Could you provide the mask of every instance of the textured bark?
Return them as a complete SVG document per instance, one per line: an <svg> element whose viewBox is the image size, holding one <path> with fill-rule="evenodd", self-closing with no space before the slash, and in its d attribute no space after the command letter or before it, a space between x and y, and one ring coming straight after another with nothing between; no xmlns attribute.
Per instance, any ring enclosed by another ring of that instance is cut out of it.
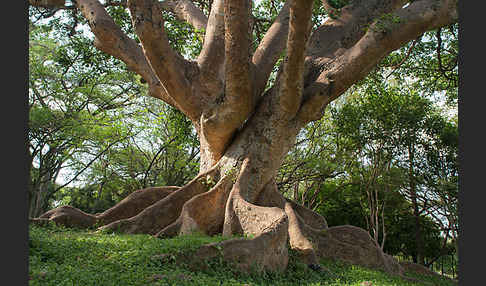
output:
<svg viewBox="0 0 486 286"><path fill-rule="evenodd" d="M217 168L213 168L213 169L205 173L199 175L186 185L174 192L146 208L136 215L132 217L115 221L109 224L102 226L100 229L116 231L133 234L138 233L144 233L155 234L173 222L177 219L185 203L195 196L208 191L207 181L209 177L213 181L216 175Z"/></svg>
<svg viewBox="0 0 486 286"><path fill-rule="evenodd" d="M152 187L135 191L118 203L116 206L109 209L98 215L97 216L97 222L102 225L108 224L118 220L130 218L136 215L151 205L173 193L180 188L172 185L167 187Z"/></svg>
<svg viewBox="0 0 486 286"><path fill-rule="evenodd" d="M65 4L65 0L29 0L29 4L35 6L43 7L48 8L52 8L62 6Z"/></svg>
<svg viewBox="0 0 486 286"><path fill-rule="evenodd" d="M264 90L270 75L276 63L286 46L290 14L290 1L286 1L282 9L277 17L274 21L258 46L252 57L252 62L254 66L255 75L254 78L254 87L256 95L260 95Z"/></svg>
<svg viewBox="0 0 486 286"><path fill-rule="evenodd" d="M175 1L129 0L128 4L134 28L142 43L142 47L122 33L98 0L77 0L76 4L90 24L98 48L120 59L147 81L152 95L180 109L192 122L200 139L201 163L199 175L183 187L151 188L137 191L110 209L98 215L91 215L68 206L54 209L30 221L41 224L51 221L72 226L88 226L101 225L100 229L130 233L148 233L160 238L195 232L229 235L239 234L253 237L245 239L234 239L202 247L197 254L198 259L208 259L220 255L241 270L285 270L288 260L288 246L299 253L303 261L310 265L318 264L319 258L326 257L377 268L400 275L402 271L397 261L383 252L365 230L351 226L328 226L326 220L318 214L283 197L278 190L274 179L284 157L293 145L298 132L309 122L320 118L329 102L336 99L353 84L364 77L384 56L425 32L457 21L456 0L418 0L403 8L404 0L357 0L342 9L338 19L328 19L312 33L309 26L313 1L288 0L252 56L250 48L250 3L246 0L215 0L208 19L190 2L183 0ZM197 28L206 27L203 48L196 61L185 60L169 47L161 9L166 9ZM269 76L284 49L288 53L274 85L265 91ZM42 1L42 5L64 5L57 1ZM31 5L41 6L40 1L30 1Z"/></svg>
<svg viewBox="0 0 486 286"><path fill-rule="evenodd" d="M134 28L142 43L144 55L148 60L152 69L161 81L164 89L174 101L177 108L185 114L192 120L197 120L200 114L200 101L192 96L189 79L191 77L185 73L191 73L191 64L184 59L170 47L169 42L164 29L164 21L162 17L162 13L159 5L155 5L154 1L150 0L128 0L128 6L131 13L132 23Z"/></svg>
<svg viewBox="0 0 486 286"><path fill-rule="evenodd" d="M215 0L213 2L211 11L208 19L206 31L202 50L197 60L200 70L204 77L210 93L219 94L222 90L224 78L223 74L224 54L224 11L223 0Z"/></svg>
<svg viewBox="0 0 486 286"><path fill-rule="evenodd" d="M115 221L130 218L136 215L149 206L157 202L180 188L178 187L170 186L168 187L153 187L145 189L137 190L132 193L113 207L99 214L88 214L71 206L64 206L48 211L36 218L35 217L30 220L33 222L42 224L48 221L52 221L60 225L85 228L97 225L105 225Z"/></svg>
<svg viewBox="0 0 486 286"><path fill-rule="evenodd" d="M154 97L159 98L174 106L175 102L169 96L163 87L160 81L152 70L148 61L144 55L141 47L135 41L124 34L120 28L108 14L103 6L96 0L80 0L75 3L85 18L86 18L95 37L94 45L100 50L121 60L126 64L128 68L134 71L147 81L150 89L150 95Z"/></svg>
<svg viewBox="0 0 486 286"><path fill-rule="evenodd" d="M80 210L70 206L64 206L51 210L45 213L38 218L33 220L43 221L47 220L52 221L59 225L63 225L69 227L79 227L84 228L93 226L96 222L96 218L94 215L88 214Z"/></svg>
<svg viewBox="0 0 486 286"><path fill-rule="evenodd" d="M307 85L304 91L304 102L299 113L300 121L307 122L321 118L325 108L329 102L336 99L347 90L350 86L366 76L372 68L378 64L381 59L394 50L419 36L425 32L457 21L457 1L453 0L436 1L432 0L413 1L407 8L398 9L388 17L378 20L369 27L366 32L354 45L347 49L336 49L342 51L329 60L321 58L314 60L314 65L319 66L320 73L315 81ZM323 61L317 65L315 61Z"/></svg>
<svg viewBox="0 0 486 286"><path fill-rule="evenodd" d="M304 1L292 1L290 8L290 19L287 46L287 54L284 65L284 69L280 85L279 96L280 105L282 110L289 118L293 118L298 110L301 101L303 85L304 57L308 38L311 27L312 6L314 1L308 0Z"/></svg>
<svg viewBox="0 0 486 286"><path fill-rule="evenodd" d="M195 232L199 232L211 235L221 233L224 220L224 209L229 193L231 180L227 177L223 177L217 184L208 191L193 197L188 201L184 205L178 219L166 227L156 234L157 237L169 237L181 234L189 234Z"/></svg>
<svg viewBox="0 0 486 286"><path fill-rule="evenodd" d="M191 25L198 30L202 30L206 29L207 25L208 19L200 9L194 5L191 1L187 0L174 0L170 1L164 1L159 3L160 7L165 10L173 12L180 20L188 22Z"/></svg>
<svg viewBox="0 0 486 286"><path fill-rule="evenodd" d="M204 137L207 140L210 151L215 155L214 159L217 160L223 154L235 132L243 123L248 117L255 103L252 100L252 83L250 79L249 47L249 10L250 8L248 0L239 0L237 1L222 1L224 19L216 17L215 24L215 35L221 36L221 21L224 21L224 56L220 56L224 61L224 77L225 81L224 92L221 99L221 103L210 107L208 111L204 113L202 120ZM221 44L221 38L216 38L216 43ZM216 5L217 11L221 11L221 7ZM218 64L223 60L218 59ZM219 3L217 0L214 5Z"/></svg>

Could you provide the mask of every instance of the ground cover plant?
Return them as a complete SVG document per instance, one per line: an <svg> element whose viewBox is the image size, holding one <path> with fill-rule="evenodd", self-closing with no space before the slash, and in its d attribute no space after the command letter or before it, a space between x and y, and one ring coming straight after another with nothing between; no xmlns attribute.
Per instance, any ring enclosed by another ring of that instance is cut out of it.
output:
<svg viewBox="0 0 486 286"><path fill-rule="evenodd" d="M290 251L288 269L283 273L262 272L240 273L221 260L212 261L205 269L192 269L190 265L178 261L177 255L184 252L190 252L204 244L226 240L221 236L210 236L194 234L165 239L160 239L150 235L142 234L131 235L91 230L70 229L53 225L42 227L29 225L29 285L236 285L411 285L456 285L452 281L436 277L412 275L425 282L412 282L380 271L330 260L321 260L322 270L314 271L298 260L295 252Z"/></svg>

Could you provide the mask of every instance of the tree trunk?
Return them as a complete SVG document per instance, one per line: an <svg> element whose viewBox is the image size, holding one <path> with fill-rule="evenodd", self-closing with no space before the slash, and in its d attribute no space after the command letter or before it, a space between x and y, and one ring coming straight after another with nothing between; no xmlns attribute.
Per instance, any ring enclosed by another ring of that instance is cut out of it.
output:
<svg viewBox="0 0 486 286"><path fill-rule="evenodd" d="M29 213L29 217L35 217L39 216L45 212L48 208L48 201L50 196L49 192L50 182L45 182L47 183L41 183L37 188L33 190L33 200L31 204L30 212Z"/></svg>
<svg viewBox="0 0 486 286"><path fill-rule="evenodd" d="M415 223L415 234L416 256L416 263L418 263L425 266L424 248L424 244L422 234L420 219L420 213L418 204L414 170L414 146L410 143L408 148L409 160L409 180L410 196L412 204L413 212Z"/></svg>
<svg viewBox="0 0 486 286"><path fill-rule="evenodd" d="M40 214L35 214L33 209L36 202L34 190L35 188L34 183L32 179L32 165L33 157L29 147L27 147L27 159L28 157L27 164L27 187L28 207L28 216L31 217L35 217Z"/></svg>
<svg viewBox="0 0 486 286"><path fill-rule="evenodd" d="M46 203L47 198L48 190L50 182L47 175L37 178L36 183L32 184L31 183L30 192L29 213L29 217L35 217L39 216L46 211L47 205L47 201Z"/></svg>

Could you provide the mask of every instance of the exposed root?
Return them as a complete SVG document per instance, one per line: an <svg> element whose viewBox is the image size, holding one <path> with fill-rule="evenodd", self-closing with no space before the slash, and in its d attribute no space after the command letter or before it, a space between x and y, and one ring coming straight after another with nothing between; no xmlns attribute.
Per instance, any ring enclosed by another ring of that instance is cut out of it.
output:
<svg viewBox="0 0 486 286"><path fill-rule="evenodd" d="M268 206L275 206L284 210L288 218L288 234L290 247L298 252L302 261L312 267L317 267L319 258L328 258L337 259L364 266L369 267L382 269L390 273L401 275L402 270L397 261L392 257L384 253L374 242L368 232L363 229L352 226L339 226L329 228L326 221L323 217L309 209L283 197L272 184L268 184L263 190L258 199L258 204Z"/></svg>
<svg viewBox="0 0 486 286"><path fill-rule="evenodd" d="M289 219L289 225L288 230L290 247L298 252L302 261L308 265L315 265L319 264L315 251L315 247L309 239L309 236L304 235L303 231L307 227L298 216L292 206L288 201L285 205L285 211Z"/></svg>
<svg viewBox="0 0 486 286"><path fill-rule="evenodd" d="M255 204L259 206L270 207L277 207L283 209L285 205L286 201L282 194L279 192L276 184L274 180L271 180L263 189L258 196L255 202Z"/></svg>
<svg viewBox="0 0 486 286"><path fill-rule="evenodd" d="M367 231L358 227L347 225L342 226L328 227L323 217L321 220L312 218L320 216L308 209L288 201L285 207L285 211L289 217L289 239L291 248L296 250L301 254L301 258L309 265L317 263L317 258L327 258L336 259L367 267L382 269L389 273L400 275L402 270L398 263L393 257L386 254L377 246Z"/></svg>
<svg viewBox="0 0 486 286"><path fill-rule="evenodd" d="M277 207L268 207L258 206L250 203L241 197L239 190L235 184L227 203L226 207L224 228L223 229L223 235L239 234L254 235L259 235L275 227L275 226L284 216L286 221L287 220L285 212L281 209Z"/></svg>
<svg viewBox="0 0 486 286"><path fill-rule="evenodd" d="M180 188L175 186L166 186L164 187L152 187L135 191L111 208L96 216L98 217L99 224L103 225L108 224L115 221L132 217L136 215L142 211L149 206L164 198Z"/></svg>
<svg viewBox="0 0 486 286"><path fill-rule="evenodd" d="M209 244L200 248L195 255L198 259L207 259L221 255L225 261L232 264L238 269L245 272L254 271L284 271L288 265L287 230L288 222L286 216L280 219L274 226L274 228L270 229L259 235L251 239L236 239L228 240L218 243Z"/></svg>
<svg viewBox="0 0 486 286"><path fill-rule="evenodd" d="M245 271L252 269L258 271L264 270L275 271L283 271L287 267L288 259L287 239L288 219L286 214L281 208L273 207L258 206L249 202L242 197L240 190L241 186L240 177L234 185L227 202L225 212L225 219L223 229L223 235L243 234L254 238L247 240L235 239L216 244L222 248L223 257L225 260L235 264L238 269ZM214 251L215 246L207 246L204 251Z"/></svg>
<svg viewBox="0 0 486 286"><path fill-rule="evenodd" d="M53 221L57 224L69 227L87 228L96 225L102 225L110 223L114 221L131 217L136 215L149 206L170 194L180 188L175 186L168 186L166 187L155 187L138 190L135 191L111 208L102 213L93 215L84 212L78 209L68 205L59 207L48 211L40 216L39 218L31 218L30 222L40 225L47 225L49 221Z"/></svg>
<svg viewBox="0 0 486 286"><path fill-rule="evenodd" d="M288 220L284 211L277 207L268 207L253 205L240 196L238 180L233 186L230 176L223 176L219 182L210 191L198 195L186 202L178 219L158 233L156 237L164 237L200 231L209 234L223 231L227 235L242 234L247 235L246 239L233 239L218 243L209 244L201 247L191 258L191 262L203 265L206 260L218 257L222 257L225 261L231 264L237 269L244 272L255 271L282 271L286 269L288 262L287 234Z"/></svg>
<svg viewBox="0 0 486 286"><path fill-rule="evenodd" d="M71 206L63 206L49 211L45 213L36 219L31 219L31 221L36 221L40 224L40 222L46 222L46 220L55 222L58 225L62 225L68 227L87 228L92 226L96 223L97 219L94 215L89 214Z"/></svg>
<svg viewBox="0 0 486 286"><path fill-rule="evenodd" d="M319 230L328 228L328 225L326 219L322 216L311 210L299 204L298 204L291 200L286 198L286 202L289 203L292 208L296 213L298 216L304 223L313 228Z"/></svg>
<svg viewBox="0 0 486 286"><path fill-rule="evenodd" d="M183 207L180 215L177 220L157 233L155 236L160 238L165 237L170 237L181 234L189 234L195 232L200 232L209 235L213 235L217 233L221 233L224 220L224 212L225 206L229 193L231 185L231 179L225 175L210 191L195 196L186 202Z"/></svg>
<svg viewBox="0 0 486 286"><path fill-rule="evenodd" d="M210 182L214 181L219 174L217 165L208 171L199 175L187 184L179 189L166 196L166 197L147 207L143 211L132 217L115 221L99 228L101 230L114 231L133 234L138 233L155 234L175 221L178 217L185 203L196 195L201 194L208 191Z"/></svg>
<svg viewBox="0 0 486 286"><path fill-rule="evenodd" d="M257 200L257 204L263 206L272 206L277 207L285 211L289 221L288 231L289 241L291 249L297 251L302 261L311 267L318 268L318 260L314 250L315 247L306 235L302 233L302 229L311 226L317 229L327 229L327 223L324 218L316 213L285 198L278 191L275 183L273 180L267 184L260 194Z"/></svg>
<svg viewBox="0 0 486 286"><path fill-rule="evenodd" d="M363 229L349 225L343 226L328 227L326 220L315 212L283 197L278 191L275 182L271 180L262 187L257 184L258 180L252 181L250 167L247 159L241 167L237 181L233 184L233 175L221 175L222 170L217 164L208 171L199 175L183 187L170 187L152 188L136 191L112 208L98 215L88 214L70 206L65 206L48 211L39 218L29 219L33 223L43 225L51 221L70 227L89 227L99 224L109 223L98 229L130 233L144 233L162 237L199 232L211 235L222 232L225 236L244 235L247 239L233 239L201 247L195 255L195 260L209 259L221 255L224 260L233 264L238 269L244 271L282 271L286 269L288 261L288 245L299 253L300 258L313 269L319 269L319 258L333 258L368 267L382 269L388 272L403 276L403 269L394 258L384 253L374 242L368 232Z"/></svg>
<svg viewBox="0 0 486 286"><path fill-rule="evenodd" d="M368 232L361 228L349 225L344 225L329 228L313 235L317 239L319 256L342 260L351 263L361 265L366 267L382 269L389 273L398 274L402 272L401 268L396 260L389 256L383 253L381 249L375 244Z"/></svg>
<svg viewBox="0 0 486 286"><path fill-rule="evenodd" d="M450 278L450 277L445 276L435 272L424 266L416 263L403 261L399 262L404 271L403 275L401 277L408 280L417 282L423 282L423 281L410 277L405 276L405 273L410 272L411 272L422 275L426 275L430 276L439 277L442 279L447 279L452 282L457 284L458 281Z"/></svg>
<svg viewBox="0 0 486 286"><path fill-rule="evenodd" d="M29 218L29 223L30 223L40 226L48 226L50 222L50 220L46 218Z"/></svg>
<svg viewBox="0 0 486 286"><path fill-rule="evenodd" d="M375 243L367 231L361 228L349 225L330 227L326 227L316 228L308 224L306 220L302 218L291 203L287 203L285 209L289 219L289 240L291 248L298 251L303 261L309 265L317 264L318 258L328 258L335 259L367 267L381 269L392 274L401 275L403 271L397 260L391 256L384 253Z"/></svg>

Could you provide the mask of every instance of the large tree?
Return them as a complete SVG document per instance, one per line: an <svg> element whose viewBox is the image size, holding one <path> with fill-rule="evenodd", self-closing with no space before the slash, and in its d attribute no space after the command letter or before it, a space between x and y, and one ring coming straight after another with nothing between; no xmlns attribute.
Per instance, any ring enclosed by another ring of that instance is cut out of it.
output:
<svg viewBox="0 0 486 286"><path fill-rule="evenodd" d="M457 22L457 0L369 0L339 1L287 0L254 51L252 27L256 20L252 13L252 0L213 0L208 17L193 2L186 0L130 0L121 2L90 0L75 0L69 8L79 10L86 19L95 37L94 44L97 48L123 61L129 69L139 74L148 85L149 95L160 99L181 111L192 123L200 140L200 171L194 179L182 187L152 188L134 193L112 208L96 217L68 207L52 210L39 217L66 223L81 221L88 225L97 222L106 230L118 230L128 233L147 233L162 237L195 232L251 235L252 239L235 239L205 248L206 257L222 253L224 257L244 269L255 265L257 269L282 270L287 266L287 240L308 264L317 264L317 257L324 256L352 260L356 263L383 268L391 272L399 272L398 264L376 247L365 230L349 226L327 227L326 220L310 210L284 198L278 191L275 181L277 170L300 130L310 122L321 118L328 104L369 73L386 55L420 36L427 31ZM170 46L164 21L163 9L205 32L201 52L195 60L186 59ZM128 36L107 12L106 7L119 4L130 11L133 28L141 44ZM327 18L314 29L311 24L313 7L317 2L333 17ZM66 5L64 0L29 0L29 4L54 8ZM266 84L278 62L278 72L270 87ZM344 6L337 9L336 2L344 2ZM282 53L286 58L279 62Z"/></svg>

